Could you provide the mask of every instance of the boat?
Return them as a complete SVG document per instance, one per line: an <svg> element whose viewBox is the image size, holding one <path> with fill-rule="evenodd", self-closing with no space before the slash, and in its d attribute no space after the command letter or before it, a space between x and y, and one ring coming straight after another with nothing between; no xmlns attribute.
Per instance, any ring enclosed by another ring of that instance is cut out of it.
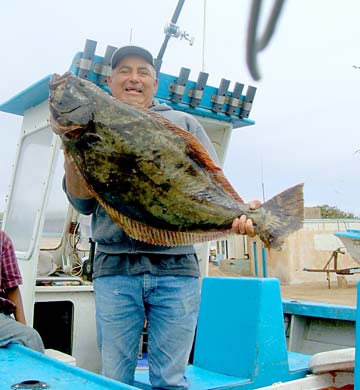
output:
<svg viewBox="0 0 360 390"><path fill-rule="evenodd" d="M49 124L48 85L51 75L47 75L1 105L0 110L23 117L16 158L2 223L2 227L13 240L24 283L22 290L26 318L42 336L47 352L45 356L12 344L0 351L2 370L8 374L0 379L1 388L61 388L55 378L69 379L63 388L79 387L79 382L91 389L123 388L149 388L148 371L141 362L146 353L144 341L139 347L139 364L134 387L108 381L100 375L100 358L96 344L95 313L90 265L93 252L89 218L79 215L69 204L62 190L63 160L59 138L52 131ZM360 343L355 333L357 314L355 305L331 304L293 299L283 299L279 279L266 275L266 256L262 249L262 276L258 268L252 277L208 277L210 244L197 245L202 277L202 294L198 330L187 372L194 390L209 389L300 389L353 388L356 369L355 344ZM178 110L190 113L202 123L214 145L221 164L224 164L232 132L256 123L251 117L256 88L250 85L246 87L241 81L235 82L233 90L229 90L230 80L222 79L218 86L207 85L208 74L201 72L194 78L190 78L191 69L181 68L178 75L159 73L159 86L156 98ZM97 41L87 40L83 50L75 54L68 70L78 76L91 81L108 92L106 77L114 47L108 46L102 56L96 53ZM251 259L255 261L257 250L254 244ZM21 371L15 362L22 361ZM250 254L251 242L247 242Z"/></svg>
<svg viewBox="0 0 360 390"><path fill-rule="evenodd" d="M356 229L348 229L345 231L340 231L334 234L342 241L342 242L344 246L347 250L353 259L359 264L360 264L360 230Z"/></svg>

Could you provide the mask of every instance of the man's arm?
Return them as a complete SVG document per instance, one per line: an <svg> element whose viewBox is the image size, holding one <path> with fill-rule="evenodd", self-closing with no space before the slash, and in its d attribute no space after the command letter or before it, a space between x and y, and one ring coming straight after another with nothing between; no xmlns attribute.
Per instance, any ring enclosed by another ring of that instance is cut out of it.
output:
<svg viewBox="0 0 360 390"><path fill-rule="evenodd" d="M78 171L73 160L64 152L64 156L65 160L64 164L66 185L66 189L68 193L72 196L77 198L86 199L93 198L93 196L86 186L82 177Z"/></svg>
<svg viewBox="0 0 360 390"><path fill-rule="evenodd" d="M15 308L14 316L16 320L17 321L26 325L26 321L23 306L22 299L19 287L17 286L5 290L6 295L7 299L8 299L16 305L16 310Z"/></svg>

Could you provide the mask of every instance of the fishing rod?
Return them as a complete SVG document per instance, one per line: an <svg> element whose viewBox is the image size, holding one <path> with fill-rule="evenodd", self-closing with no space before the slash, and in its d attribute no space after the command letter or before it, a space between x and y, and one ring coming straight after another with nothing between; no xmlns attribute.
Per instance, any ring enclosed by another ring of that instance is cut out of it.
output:
<svg viewBox="0 0 360 390"><path fill-rule="evenodd" d="M176 8L170 22L166 25L164 30L165 34L165 38L157 56L154 61L155 69L157 74L159 73L162 65L162 61L168 42L171 37L177 37L183 38L189 41L191 46L193 44L194 38L189 37L189 36L186 32L181 30L176 24L183 6L185 1L186 0L179 0L177 4Z"/></svg>

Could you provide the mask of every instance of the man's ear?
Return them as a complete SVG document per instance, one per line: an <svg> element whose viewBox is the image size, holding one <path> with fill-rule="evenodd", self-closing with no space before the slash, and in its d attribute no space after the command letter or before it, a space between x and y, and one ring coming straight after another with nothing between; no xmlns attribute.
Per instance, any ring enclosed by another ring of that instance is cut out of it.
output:
<svg viewBox="0 0 360 390"><path fill-rule="evenodd" d="M109 87L110 88L111 88L112 82L112 78L110 74L108 77L107 75L107 84Z"/></svg>

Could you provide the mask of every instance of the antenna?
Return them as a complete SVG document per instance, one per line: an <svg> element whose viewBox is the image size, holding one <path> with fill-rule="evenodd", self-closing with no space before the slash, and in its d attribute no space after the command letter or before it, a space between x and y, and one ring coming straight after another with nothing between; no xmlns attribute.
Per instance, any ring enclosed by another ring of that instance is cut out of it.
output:
<svg viewBox="0 0 360 390"><path fill-rule="evenodd" d="M262 191L263 203L265 203L265 187L264 182L263 165L263 160L261 155L261 181Z"/></svg>
<svg viewBox="0 0 360 390"><path fill-rule="evenodd" d="M203 15L203 36L202 53L202 70L204 73L205 69L205 50L206 32L206 0L204 0Z"/></svg>
<svg viewBox="0 0 360 390"><path fill-rule="evenodd" d="M129 43L131 46L132 42L132 38L133 28L131 28L130 31Z"/></svg>

